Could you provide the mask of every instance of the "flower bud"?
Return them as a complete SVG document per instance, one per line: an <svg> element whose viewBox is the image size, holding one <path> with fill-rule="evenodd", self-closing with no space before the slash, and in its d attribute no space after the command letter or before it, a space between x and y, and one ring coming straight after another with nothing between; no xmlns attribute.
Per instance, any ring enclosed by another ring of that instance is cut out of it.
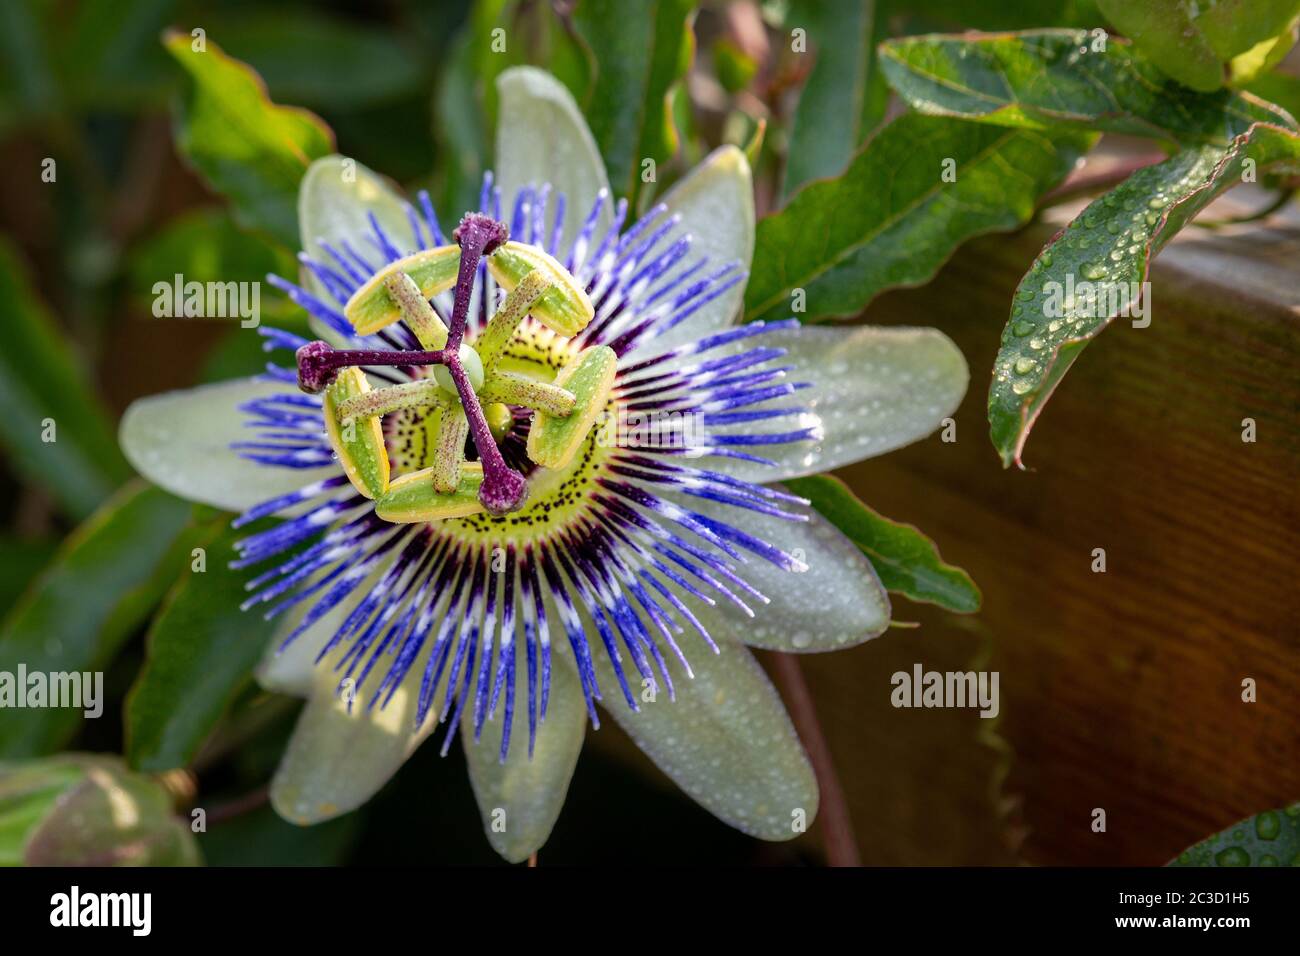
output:
<svg viewBox="0 0 1300 956"><path fill-rule="evenodd" d="M202 862L196 840L187 825L174 815L168 790L150 778L128 770L117 757L85 754L64 754L27 762L0 762L0 865L55 866L147 866L198 865Z"/></svg>

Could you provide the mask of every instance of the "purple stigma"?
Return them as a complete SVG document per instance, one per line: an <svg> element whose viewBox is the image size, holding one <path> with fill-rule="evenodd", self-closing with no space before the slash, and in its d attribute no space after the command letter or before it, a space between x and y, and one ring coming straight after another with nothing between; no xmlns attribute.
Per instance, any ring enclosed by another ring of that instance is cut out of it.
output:
<svg viewBox="0 0 1300 956"><path fill-rule="evenodd" d="M480 213L467 213L452 233L452 238L465 250L469 248L479 248L479 256L491 254L509 239L509 229L505 223Z"/></svg>
<svg viewBox="0 0 1300 956"><path fill-rule="evenodd" d="M301 390L316 395L336 381L339 368L354 366L412 366L443 365L451 375L466 416L483 471L478 498L486 510L494 514L503 514L520 508L526 496L526 479L506 464L493 438L481 406L460 360L459 349L466 330L470 298L480 261L509 239L509 231L505 224L484 215L471 213L465 216L452 235L462 249L455 291L455 303L446 347L435 351L369 350L336 350L324 341L311 342L297 349L298 382Z"/></svg>
<svg viewBox="0 0 1300 956"><path fill-rule="evenodd" d="M335 351L329 344L323 341L314 341L301 346L296 352L299 389L309 394L318 394L332 384L337 377L338 367L331 359L329 354Z"/></svg>
<svg viewBox="0 0 1300 956"><path fill-rule="evenodd" d="M458 350L466 328L469 302L481 257L494 251L510 237L506 224L481 214L469 213L453 232L453 238L462 248L452 318L447 344L445 365L452 376L469 424L471 434L483 468L483 477L478 496L485 509L494 514L502 514L518 509L526 495L526 480L507 466L493 438L485 416L460 362Z"/></svg>
<svg viewBox="0 0 1300 956"><path fill-rule="evenodd" d="M469 304L475 278L481 257L492 253L510 238L508 227L503 223L481 214L470 213L465 216L451 235L461 248L461 257L455 291L454 307L450 325L447 348L453 354L458 349L466 330Z"/></svg>
<svg viewBox="0 0 1300 956"><path fill-rule="evenodd" d="M336 379L339 369L352 366L396 366L405 367L442 364L448 364L448 356L445 350L432 351L374 350L335 350L325 341L313 341L299 348L296 353L298 372L298 383L301 390L309 394L316 394L331 386Z"/></svg>

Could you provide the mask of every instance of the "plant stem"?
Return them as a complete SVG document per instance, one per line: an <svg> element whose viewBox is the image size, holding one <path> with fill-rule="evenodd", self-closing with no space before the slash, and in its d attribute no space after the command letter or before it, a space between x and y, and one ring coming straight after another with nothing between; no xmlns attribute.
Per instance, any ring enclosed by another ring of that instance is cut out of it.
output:
<svg viewBox="0 0 1300 956"><path fill-rule="evenodd" d="M269 787L264 785L248 793L216 806L207 815L207 823L212 824L224 822L257 809L264 805L269 800Z"/></svg>
<svg viewBox="0 0 1300 956"><path fill-rule="evenodd" d="M821 795L820 825L827 862L830 866L861 866L861 860L846 800L830 750L818 719L813 701L796 655L776 652L770 655L776 679L781 688L790 715L811 762Z"/></svg>

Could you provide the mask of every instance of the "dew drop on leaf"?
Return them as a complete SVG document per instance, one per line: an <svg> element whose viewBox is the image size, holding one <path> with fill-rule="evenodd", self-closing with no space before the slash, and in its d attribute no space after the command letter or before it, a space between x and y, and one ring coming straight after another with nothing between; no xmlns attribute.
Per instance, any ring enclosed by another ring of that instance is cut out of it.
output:
<svg viewBox="0 0 1300 956"><path fill-rule="evenodd" d="M1216 863L1220 866L1250 866L1250 858L1246 851L1239 847L1229 847L1217 853L1215 857Z"/></svg>

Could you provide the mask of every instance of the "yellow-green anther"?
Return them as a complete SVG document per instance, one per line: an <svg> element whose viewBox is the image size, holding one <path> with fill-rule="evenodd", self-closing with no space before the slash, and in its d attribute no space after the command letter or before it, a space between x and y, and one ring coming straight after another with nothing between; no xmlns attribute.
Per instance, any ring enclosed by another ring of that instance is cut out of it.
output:
<svg viewBox="0 0 1300 956"><path fill-rule="evenodd" d="M594 308L583 287L560 263L539 248L508 240L487 258L487 268L499 284L507 290L513 290L533 271L538 271L550 282L550 286L533 304L529 310L533 316L558 334L571 337L584 329L594 316Z"/></svg>
<svg viewBox="0 0 1300 956"><path fill-rule="evenodd" d="M527 455L537 464L551 468L562 468L574 458L599 414L605 409L614 381L617 363L617 354L607 346L594 346L583 351L559 372L554 384L571 392L575 398L575 408L568 417L561 418L539 411L532 422L527 443Z"/></svg>
<svg viewBox="0 0 1300 956"><path fill-rule="evenodd" d="M441 493L450 493L460 485L463 470L465 445L469 432L469 424L463 407L458 403L444 410L441 416L437 438L434 447L433 465L429 470L434 488Z"/></svg>
<svg viewBox="0 0 1300 956"><path fill-rule="evenodd" d="M385 288L396 303L407 327L412 331L423 348L430 351L440 350L447 344L448 330L413 279L403 271L387 275L385 282Z"/></svg>
<svg viewBox="0 0 1300 956"><path fill-rule="evenodd" d="M323 396L323 416L328 438L347 476L357 491L368 498L379 499L389 487L390 468L388 456L379 419L374 417L351 421L344 425L340 424L339 407L352 399L364 396L372 390L361 368L353 366L340 371L335 382L326 389Z"/></svg>
<svg viewBox="0 0 1300 956"><path fill-rule="evenodd" d="M553 283L542 270L532 270L509 293L501 307L492 317L483 333L474 343L485 370L492 370L501 354L509 343L518 327L534 304Z"/></svg>
<svg viewBox="0 0 1300 956"><path fill-rule="evenodd" d="M339 403L337 410L341 424L351 419L387 415L407 408L426 408L432 406L446 406L452 404L452 399L434 379L422 379L368 391Z"/></svg>
<svg viewBox="0 0 1300 956"><path fill-rule="evenodd" d="M491 375L480 396L482 402L497 402L528 407L562 418L572 413L576 405L576 399L572 392L555 384L544 382L511 372L497 371Z"/></svg>
<svg viewBox="0 0 1300 956"><path fill-rule="evenodd" d="M394 262L379 272L357 290L345 306L344 314L360 335L371 334L403 318L400 307L387 286L388 277L396 273L403 273L410 277L425 300L450 288L456 283L461 253L458 244L423 251Z"/></svg>
<svg viewBox="0 0 1300 956"><path fill-rule="evenodd" d="M393 481L385 495L376 502L376 514L382 519L396 523L413 523L463 517L485 511L478 499L479 487L482 482L482 468L476 461L462 466L460 483L450 493L436 490L430 468L403 475Z"/></svg>
<svg viewBox="0 0 1300 956"><path fill-rule="evenodd" d="M484 367L476 350L468 344L462 343L457 351L460 362L463 367L471 388L476 393L483 388L485 378ZM433 377L450 395L454 396L458 395L455 383L449 370L443 365L433 366Z"/></svg>

